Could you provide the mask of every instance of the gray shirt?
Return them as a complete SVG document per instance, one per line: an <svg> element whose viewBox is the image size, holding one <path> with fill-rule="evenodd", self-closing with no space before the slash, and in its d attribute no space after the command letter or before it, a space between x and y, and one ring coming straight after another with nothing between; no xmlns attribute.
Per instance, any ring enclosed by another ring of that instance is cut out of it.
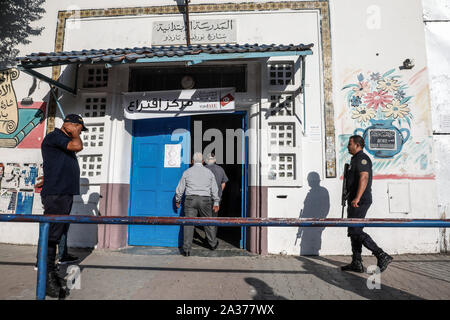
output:
<svg viewBox="0 0 450 320"><path fill-rule="evenodd" d="M192 167L186 170L183 174L180 180L176 189L176 202L179 203L180 202L184 192L186 192L186 196L191 195L205 196L212 197L214 201L214 205L218 207L220 199L218 195L218 189L214 174L200 163L195 163Z"/></svg>
<svg viewBox="0 0 450 320"><path fill-rule="evenodd" d="M220 166L214 163L213 164L207 165L205 167L212 171L215 177L217 183L218 189L218 195L220 199L222 196L222 189L221 185L224 183L228 182L229 180L223 168Z"/></svg>

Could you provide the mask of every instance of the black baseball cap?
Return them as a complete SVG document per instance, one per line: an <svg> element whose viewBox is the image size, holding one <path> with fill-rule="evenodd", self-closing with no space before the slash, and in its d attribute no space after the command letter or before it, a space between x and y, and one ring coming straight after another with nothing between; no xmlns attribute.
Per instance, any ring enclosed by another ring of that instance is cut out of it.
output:
<svg viewBox="0 0 450 320"><path fill-rule="evenodd" d="M69 122L73 123L80 124L83 126L82 131L87 131L89 130L85 127L83 119L79 116L75 114L69 114L64 118L64 122Z"/></svg>

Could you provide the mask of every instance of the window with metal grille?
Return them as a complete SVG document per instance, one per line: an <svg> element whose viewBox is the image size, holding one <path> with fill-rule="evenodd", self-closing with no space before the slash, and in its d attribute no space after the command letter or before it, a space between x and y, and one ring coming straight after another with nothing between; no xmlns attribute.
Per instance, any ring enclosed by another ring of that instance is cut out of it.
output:
<svg viewBox="0 0 450 320"><path fill-rule="evenodd" d="M87 118L98 117L104 117L106 114L106 105L107 101L106 97L86 97L84 103L84 108L83 117L89 117Z"/></svg>
<svg viewBox="0 0 450 320"><path fill-rule="evenodd" d="M88 129L88 131L82 132L82 136L83 146L86 147L103 147L104 145L104 133L105 125L103 124L95 124L93 125L87 125Z"/></svg>
<svg viewBox="0 0 450 320"><path fill-rule="evenodd" d="M295 180L295 166L296 160L295 162L296 154L269 154L269 168L268 172L269 176L269 180Z"/></svg>
<svg viewBox="0 0 450 320"><path fill-rule="evenodd" d="M84 71L83 86L83 88L92 88L107 87L108 85L108 69L104 68L100 68L96 67L97 68L89 68Z"/></svg>
<svg viewBox="0 0 450 320"><path fill-rule="evenodd" d="M201 66L179 67L142 67L130 69L129 88L129 92L152 91L177 90L182 90L181 82L182 78L187 75L191 76L194 80L194 89L209 88L217 88L234 87L237 92L247 92L247 65L225 65L223 66Z"/></svg>
<svg viewBox="0 0 450 320"><path fill-rule="evenodd" d="M293 62L284 61L282 62L268 62L269 83L271 86L275 86L294 85L294 66Z"/></svg>
<svg viewBox="0 0 450 320"><path fill-rule="evenodd" d="M293 116L295 111L294 97L293 94L279 94L271 93L269 103L270 101L270 115L273 116Z"/></svg>
<svg viewBox="0 0 450 320"><path fill-rule="evenodd" d="M82 178L86 178L100 176L102 172L102 155L100 154L98 155L84 155L79 157L79 160L81 164L80 168Z"/></svg>
<svg viewBox="0 0 450 320"><path fill-rule="evenodd" d="M269 133L270 145L273 147L295 147L295 123L269 123Z"/></svg>

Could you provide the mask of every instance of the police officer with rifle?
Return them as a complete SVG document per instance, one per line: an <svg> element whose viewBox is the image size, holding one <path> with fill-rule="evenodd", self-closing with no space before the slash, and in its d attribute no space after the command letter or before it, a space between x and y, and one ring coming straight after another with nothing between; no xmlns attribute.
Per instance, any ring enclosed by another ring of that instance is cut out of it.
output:
<svg viewBox="0 0 450 320"><path fill-rule="evenodd" d="M365 218L367 212L372 203L371 184L372 186L372 164L370 159L363 151L365 144L364 140L361 136L355 135L349 138L348 151L352 156L348 172L344 178L345 184L343 188L346 193L345 195L343 191L343 201L346 197L348 206L347 211L348 218ZM340 269L344 271L364 272L361 254L363 245L373 253L377 258L377 265L382 273L393 259L393 258L381 249L377 245L368 234L363 231L363 227L348 227L348 236L351 240L352 252L352 262Z"/></svg>

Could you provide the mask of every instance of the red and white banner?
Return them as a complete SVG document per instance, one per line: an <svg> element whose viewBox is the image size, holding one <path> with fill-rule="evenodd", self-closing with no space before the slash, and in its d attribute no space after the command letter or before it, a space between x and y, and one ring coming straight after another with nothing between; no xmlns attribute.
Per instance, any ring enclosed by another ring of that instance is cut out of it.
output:
<svg viewBox="0 0 450 320"><path fill-rule="evenodd" d="M140 119L188 116L201 114L235 112L235 88L213 88L211 89L197 89L183 90L161 91L143 92L123 93L122 103L124 110L124 114L126 118L135 120Z"/></svg>

